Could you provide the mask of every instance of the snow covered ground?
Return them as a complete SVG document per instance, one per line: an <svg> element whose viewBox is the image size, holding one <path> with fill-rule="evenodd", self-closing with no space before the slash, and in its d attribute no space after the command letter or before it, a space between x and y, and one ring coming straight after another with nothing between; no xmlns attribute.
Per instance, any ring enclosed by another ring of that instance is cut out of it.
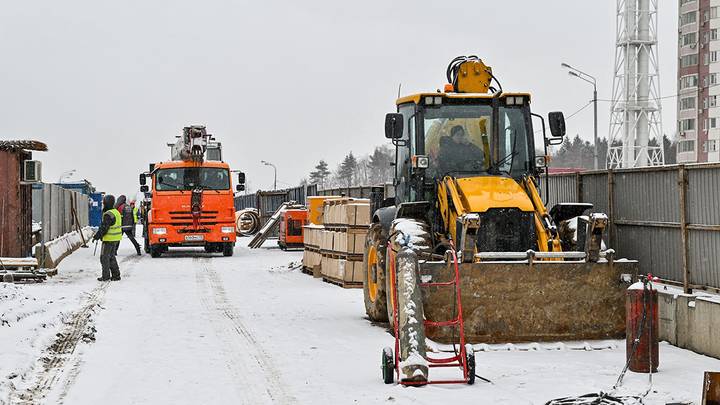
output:
<svg viewBox="0 0 720 405"><path fill-rule="evenodd" d="M129 241L123 241L119 254L123 280L110 283L98 283L99 261L91 249L79 249L60 264L59 275L41 284L0 284L0 403L133 404L380 404L496 403L541 404L553 398L610 389L624 363L624 341L508 346L477 346L478 373L494 382L490 384L479 381L473 386L435 386L412 388L383 384L380 377L380 350L394 342L384 327L371 324L364 316L361 290L345 290L305 275L287 264L300 261L302 252L282 252L269 240L262 249L252 250L238 245L233 258L194 252L173 253L158 259L135 256ZM702 371L720 369L720 361L662 343L659 373L654 376L654 386L646 402L653 404L686 401L700 402ZM647 388L647 375L628 373L622 393L640 393Z"/></svg>

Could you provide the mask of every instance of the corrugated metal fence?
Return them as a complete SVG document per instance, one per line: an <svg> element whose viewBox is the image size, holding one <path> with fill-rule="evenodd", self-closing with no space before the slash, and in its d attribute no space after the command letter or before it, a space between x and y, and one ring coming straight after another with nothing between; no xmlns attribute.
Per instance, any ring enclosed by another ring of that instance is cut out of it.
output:
<svg viewBox="0 0 720 405"><path fill-rule="evenodd" d="M74 208L80 228L88 226L89 222L89 209L91 202L90 198L86 195L51 184L43 184L41 188L34 188L32 191L32 217L34 222L39 222L42 226L43 240L46 242L73 231L76 229L73 213Z"/></svg>
<svg viewBox="0 0 720 405"><path fill-rule="evenodd" d="M597 171L575 174L551 175L549 185L548 208L559 202L585 202L594 204L593 211L607 213L610 220L608 239L610 246L618 252L618 256L640 260L642 273L650 273L666 280L681 283L685 289L702 288L720 289L720 164L702 164L697 165L678 165L655 168L628 169L608 171Z"/></svg>

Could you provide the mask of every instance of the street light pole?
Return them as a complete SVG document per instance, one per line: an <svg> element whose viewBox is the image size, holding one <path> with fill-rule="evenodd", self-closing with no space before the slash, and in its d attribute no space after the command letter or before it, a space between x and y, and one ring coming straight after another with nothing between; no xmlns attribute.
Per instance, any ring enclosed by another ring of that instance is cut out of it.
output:
<svg viewBox="0 0 720 405"><path fill-rule="evenodd" d="M598 103L597 95L596 78L584 72L565 63L561 63L561 67L569 69L568 74L590 83L593 87L593 99L592 101L594 105L594 146L593 150L594 166L595 171L599 169L598 148L598 132L597 109L597 101Z"/></svg>
<svg viewBox="0 0 720 405"><path fill-rule="evenodd" d="M71 169L71 170L63 172L60 176L58 180L58 183L62 183L62 180L66 177L70 176L76 172L76 169Z"/></svg>
<svg viewBox="0 0 720 405"><path fill-rule="evenodd" d="M277 169L275 165L269 162L262 160L261 163L267 166L269 166L273 167L274 171L274 181L273 190L277 190Z"/></svg>

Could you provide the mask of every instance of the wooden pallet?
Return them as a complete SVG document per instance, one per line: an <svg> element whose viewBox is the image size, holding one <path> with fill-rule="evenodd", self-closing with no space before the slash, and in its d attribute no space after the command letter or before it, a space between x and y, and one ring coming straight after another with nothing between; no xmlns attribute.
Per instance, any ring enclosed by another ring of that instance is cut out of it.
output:
<svg viewBox="0 0 720 405"><path fill-rule="evenodd" d="M363 283L361 282L346 281L337 279L323 275L323 277L322 278L324 282L336 285L346 289L355 288L363 288Z"/></svg>
<svg viewBox="0 0 720 405"><path fill-rule="evenodd" d="M48 274L44 271L32 271L22 270L18 271L8 270L0 270L0 282L7 280L12 280L12 282L30 281L41 282L46 279Z"/></svg>
<svg viewBox="0 0 720 405"><path fill-rule="evenodd" d="M33 270L39 268L38 260L35 258L0 258L0 270L18 269L23 270Z"/></svg>

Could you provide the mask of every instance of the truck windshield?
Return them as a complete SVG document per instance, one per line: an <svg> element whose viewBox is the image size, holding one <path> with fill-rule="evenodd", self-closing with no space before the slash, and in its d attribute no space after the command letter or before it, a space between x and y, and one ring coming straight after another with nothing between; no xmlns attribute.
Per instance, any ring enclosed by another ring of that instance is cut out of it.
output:
<svg viewBox="0 0 720 405"><path fill-rule="evenodd" d="M479 174L485 172L504 172L512 175L524 173L529 169L530 159L528 152L528 132L527 107L499 107L496 111L500 128L497 146L492 139L493 109L490 105L444 105L424 109L424 126L425 152L430 158L429 174L434 177L440 177L450 173L461 174Z"/></svg>
<svg viewBox="0 0 720 405"><path fill-rule="evenodd" d="M230 177L227 169L215 168L187 167L189 168L171 168L158 170L155 176L156 181L155 188L158 191L168 191L191 190L197 187L207 190L226 190L230 189Z"/></svg>

